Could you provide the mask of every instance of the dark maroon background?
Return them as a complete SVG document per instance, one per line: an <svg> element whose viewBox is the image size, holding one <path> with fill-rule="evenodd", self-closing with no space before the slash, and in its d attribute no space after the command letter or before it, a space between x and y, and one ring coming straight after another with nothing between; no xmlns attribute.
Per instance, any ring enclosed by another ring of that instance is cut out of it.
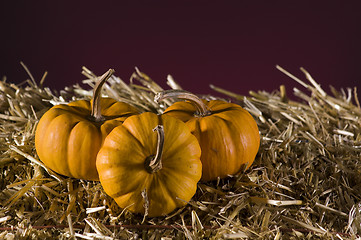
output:
<svg viewBox="0 0 361 240"><path fill-rule="evenodd" d="M0 2L0 76L6 76L9 82L20 83L28 77L19 62L24 61L38 82L45 70L49 72L45 85L58 89L79 82L85 78L80 74L83 64L99 75L111 67L116 70L116 75L127 81L136 66L166 88L166 77L169 73L186 89L199 93L214 93L208 86L211 83L242 94L247 94L249 90L274 90L284 83L290 93L293 86L302 87L276 69L275 64L280 65L304 80L300 67L306 68L325 90L329 91L329 84L338 88L355 87L361 88L361 1L247 1L241 0L231 1L100 1L96 4L88 1L13 1Z"/></svg>

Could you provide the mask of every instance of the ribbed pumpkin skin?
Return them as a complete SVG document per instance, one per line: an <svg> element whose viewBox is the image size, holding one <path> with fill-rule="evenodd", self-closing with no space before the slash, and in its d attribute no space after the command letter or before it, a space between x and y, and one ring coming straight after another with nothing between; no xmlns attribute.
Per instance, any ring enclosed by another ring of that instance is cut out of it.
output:
<svg viewBox="0 0 361 240"><path fill-rule="evenodd" d="M200 179L202 171L202 167L200 159L201 151L197 140L190 132L186 125L180 120L167 116L157 116L156 114L147 112L142 114L130 117L120 126L116 127L107 137L97 156L97 167L101 183L105 191L109 196L113 197L119 206L136 213L145 213L144 205L145 201L141 194L145 189L149 203L149 210L148 215L152 217L165 215L177 208L186 205L185 201L189 201L195 193L197 188L197 183ZM158 172L150 173L145 169L145 160L147 157L155 154L157 142L157 134L152 130L159 124L163 124L165 136L162 160L162 167Z"/></svg>
<svg viewBox="0 0 361 240"><path fill-rule="evenodd" d="M207 181L214 180L218 177L222 178L239 172L242 168L246 169L252 165L259 148L260 142L260 138L257 124L251 115L239 105L219 100L215 100L209 101L203 100L212 114L203 117L195 115L196 109L190 102L176 102L165 110L164 114L175 117L185 122L191 131L197 138L200 144L202 151L201 159L203 167L202 180Z"/></svg>
<svg viewBox="0 0 361 240"><path fill-rule="evenodd" d="M139 113L137 109L127 104L116 101L110 98L104 98L100 100L101 112L105 120L100 122L96 122L91 119L91 101L80 100L65 104L57 105L48 110L41 118L36 129L35 140L35 145L37 153L40 159L47 167L60 174L70 177L88 180L99 180L95 162L97 154L101 146L104 139L114 127L121 125L124 120L129 116Z"/></svg>

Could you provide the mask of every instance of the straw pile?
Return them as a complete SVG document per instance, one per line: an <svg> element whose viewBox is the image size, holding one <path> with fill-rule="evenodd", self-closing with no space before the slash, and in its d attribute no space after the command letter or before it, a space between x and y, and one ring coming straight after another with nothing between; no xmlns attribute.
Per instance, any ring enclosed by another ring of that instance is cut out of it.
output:
<svg viewBox="0 0 361 240"><path fill-rule="evenodd" d="M356 89L336 90L331 88L332 96L327 94L303 68L307 82L300 80L280 67L277 68L306 88L307 93L294 88L294 97L297 101L289 99L283 86L271 93L262 91L250 92L250 96L243 96L212 86L214 90L223 93L227 99L238 103L249 111L257 120L261 135L261 146L253 166L243 174L212 182L200 182L196 194L187 206L165 217L147 218L121 209L103 191L100 183L67 178L50 171L38 159L34 146L34 132L39 118L53 105L81 99L90 99L93 92L78 85L66 88L58 93L42 86L45 76L38 84L32 77L23 85L17 86L0 80L0 207L0 239L196 239L345 239L357 239L361 231L361 164L359 164L361 148L361 110ZM143 111L162 112L171 102L158 104L153 101L154 95L163 89L137 68L128 84L113 75L103 89L103 95L132 104ZM82 72L87 78L83 83L93 86L97 76L84 67ZM169 75L168 82L171 88L181 88Z"/></svg>

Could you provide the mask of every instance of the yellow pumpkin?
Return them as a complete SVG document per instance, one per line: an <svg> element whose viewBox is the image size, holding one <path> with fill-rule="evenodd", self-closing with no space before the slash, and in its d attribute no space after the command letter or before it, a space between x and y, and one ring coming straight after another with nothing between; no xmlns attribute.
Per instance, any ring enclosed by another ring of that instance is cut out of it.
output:
<svg viewBox="0 0 361 240"><path fill-rule="evenodd" d="M105 192L114 199L119 206L136 213L141 213L152 217L166 215L175 209L186 205L195 193L197 188L197 183L201 177L202 167L200 159L201 151L197 140L182 121L168 116L160 116L149 112L131 116L124 121L123 125L115 128L106 138L103 145L98 154L96 163L100 180Z"/></svg>
<svg viewBox="0 0 361 240"><path fill-rule="evenodd" d="M101 98L100 94L102 85L112 74L114 70L110 70L99 79L94 89L94 95L92 101L81 100L72 102L68 104L63 104L57 105L48 110L41 118L38 123L35 135L35 145L37 153L40 159L47 167L60 174L70 177L88 180L99 180L95 162L97 154L101 146L104 139L114 127L122 124L126 117L140 113L137 109L125 103L118 102L110 98Z"/></svg>
<svg viewBox="0 0 361 240"><path fill-rule="evenodd" d="M186 123L190 130L197 138L201 147L202 152L201 159L203 167L202 180L206 181L213 180L235 174L250 167L254 160L259 148L260 142L260 137L257 123L249 113L239 105L221 100L214 100L208 101L199 99L196 95L182 90L170 90L159 93L156 97L156 101L160 101L169 98L176 98L188 100L174 103L165 110L163 114L178 118Z"/></svg>

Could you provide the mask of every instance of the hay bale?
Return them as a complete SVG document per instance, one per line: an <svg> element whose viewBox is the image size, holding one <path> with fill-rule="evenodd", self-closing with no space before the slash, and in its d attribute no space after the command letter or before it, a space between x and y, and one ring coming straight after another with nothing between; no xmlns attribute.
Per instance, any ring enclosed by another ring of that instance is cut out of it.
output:
<svg viewBox="0 0 361 240"><path fill-rule="evenodd" d="M67 87L58 93L42 86L45 76L38 85L32 77L23 85L17 86L4 80L0 82L0 207L0 238L17 239L65 239L69 238L90 239L169 239L174 238L185 239L233 239L237 238L264 239L314 238L321 239L356 239L361 232L361 180L360 176L361 128L361 111L356 89L338 90L331 89L334 96L330 96L314 81L309 73L302 69L309 83L300 80L280 67L278 68L308 90L307 94L295 88L294 94L298 101L289 99L283 86L271 93L262 91L250 92L250 96L243 96L212 86L217 91L246 108L256 118L261 134L261 147L253 165L247 172L216 181L199 183L197 192L188 205L165 217L146 218L119 208L112 199L105 194L99 182L85 181L63 177L49 170L37 157L34 145L34 132L39 118L53 105L81 99L90 99L93 92L78 85ZM132 104L141 110L161 113L172 101L159 104L153 101L155 94L163 89L145 74L136 69L128 84L116 76L111 77L103 88L103 95ZM97 77L89 70L83 67L83 74L88 78L82 82L93 87ZM181 88L170 75L167 83L173 88ZM206 98L216 98L210 95Z"/></svg>

